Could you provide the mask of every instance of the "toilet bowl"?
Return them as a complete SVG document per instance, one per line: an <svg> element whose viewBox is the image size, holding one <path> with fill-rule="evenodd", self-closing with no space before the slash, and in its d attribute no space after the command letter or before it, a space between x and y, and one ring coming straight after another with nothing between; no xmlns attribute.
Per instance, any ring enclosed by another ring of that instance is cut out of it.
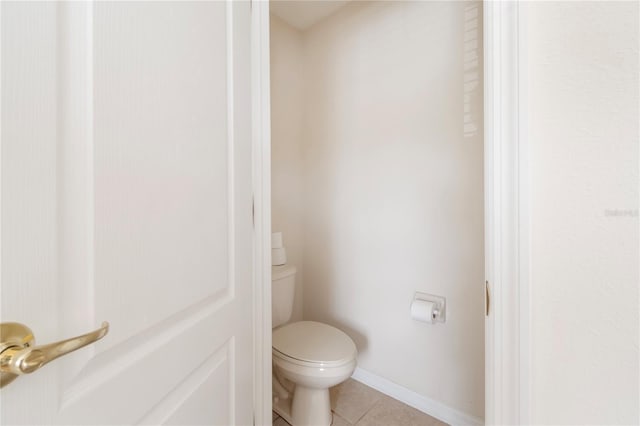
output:
<svg viewBox="0 0 640 426"><path fill-rule="evenodd" d="M295 288L296 267L289 265L281 265L272 267L272 314L273 396L273 410L294 426L330 426L332 421L329 397L329 388L338 384L349 378L355 369L357 352L355 345L351 338L337 328L322 323L311 321L287 322L291 319Z"/></svg>
<svg viewBox="0 0 640 426"><path fill-rule="evenodd" d="M355 369L357 352L354 342L343 332L331 326L322 323L310 321L301 321L285 325L273 331L273 362L276 373L274 380L278 380L280 375L294 384L293 394L289 405L276 405L276 411L295 426L330 426L332 421L329 394L329 388L338 384L349 378ZM286 411L289 406L290 412Z"/></svg>

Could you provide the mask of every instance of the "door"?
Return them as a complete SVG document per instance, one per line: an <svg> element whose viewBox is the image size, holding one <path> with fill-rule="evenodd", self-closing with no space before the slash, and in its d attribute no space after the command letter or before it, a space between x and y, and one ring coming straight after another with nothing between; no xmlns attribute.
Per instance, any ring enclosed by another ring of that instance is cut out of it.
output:
<svg viewBox="0 0 640 426"><path fill-rule="evenodd" d="M50 343L94 330L104 321L110 322L109 333L97 342L62 357L4 386L0 392L1 424L201 424L252 424L253 395L251 126L250 93L250 2L1 2L1 320L24 323L33 331L37 344Z"/></svg>

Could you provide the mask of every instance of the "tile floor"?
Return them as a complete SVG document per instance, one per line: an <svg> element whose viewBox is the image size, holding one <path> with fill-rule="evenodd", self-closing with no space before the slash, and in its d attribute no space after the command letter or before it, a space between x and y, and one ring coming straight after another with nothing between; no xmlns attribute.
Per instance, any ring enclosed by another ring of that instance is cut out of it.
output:
<svg viewBox="0 0 640 426"><path fill-rule="evenodd" d="M345 382L331 389L331 405L333 413L333 421L332 426L445 426L447 424L402 403L350 378ZM287 422L273 412L273 426L289 426Z"/></svg>

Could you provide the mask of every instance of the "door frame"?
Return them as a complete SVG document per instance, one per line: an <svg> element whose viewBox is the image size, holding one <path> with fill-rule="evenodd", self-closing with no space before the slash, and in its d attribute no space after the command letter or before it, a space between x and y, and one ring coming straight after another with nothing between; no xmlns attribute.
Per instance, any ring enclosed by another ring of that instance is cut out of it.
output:
<svg viewBox="0 0 640 426"><path fill-rule="evenodd" d="M251 0L251 76L252 110L252 151L254 226L253 293L254 359L254 425L272 425L272 368L271 287L271 143L270 112L270 53L269 2L262 0Z"/></svg>
<svg viewBox="0 0 640 426"><path fill-rule="evenodd" d="M531 359L532 337L531 324L531 189L529 144L527 134L527 105L528 99L527 82L527 15L525 3L514 1L484 2L484 66L485 180L485 272L490 304L485 323L485 424L531 424Z"/></svg>
<svg viewBox="0 0 640 426"><path fill-rule="evenodd" d="M527 16L525 3L509 1L496 1L483 4L484 52L484 120L485 274L490 301L485 323L485 424L531 424L531 339L531 202L530 155L527 134ZM271 424L271 233L270 100L269 8L268 1L252 0L252 75L254 207L254 384L254 423L261 426Z"/></svg>

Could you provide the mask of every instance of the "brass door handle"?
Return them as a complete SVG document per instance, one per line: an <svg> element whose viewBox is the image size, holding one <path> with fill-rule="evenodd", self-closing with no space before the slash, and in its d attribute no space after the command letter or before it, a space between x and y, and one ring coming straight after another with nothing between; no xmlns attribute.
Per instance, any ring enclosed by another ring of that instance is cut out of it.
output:
<svg viewBox="0 0 640 426"><path fill-rule="evenodd" d="M108 333L109 327L108 322L103 322L100 328L92 332L80 336L41 346L35 346L35 338L31 330L25 325L18 323L0 323L0 387L7 385L20 375L32 373L50 361L97 341Z"/></svg>

